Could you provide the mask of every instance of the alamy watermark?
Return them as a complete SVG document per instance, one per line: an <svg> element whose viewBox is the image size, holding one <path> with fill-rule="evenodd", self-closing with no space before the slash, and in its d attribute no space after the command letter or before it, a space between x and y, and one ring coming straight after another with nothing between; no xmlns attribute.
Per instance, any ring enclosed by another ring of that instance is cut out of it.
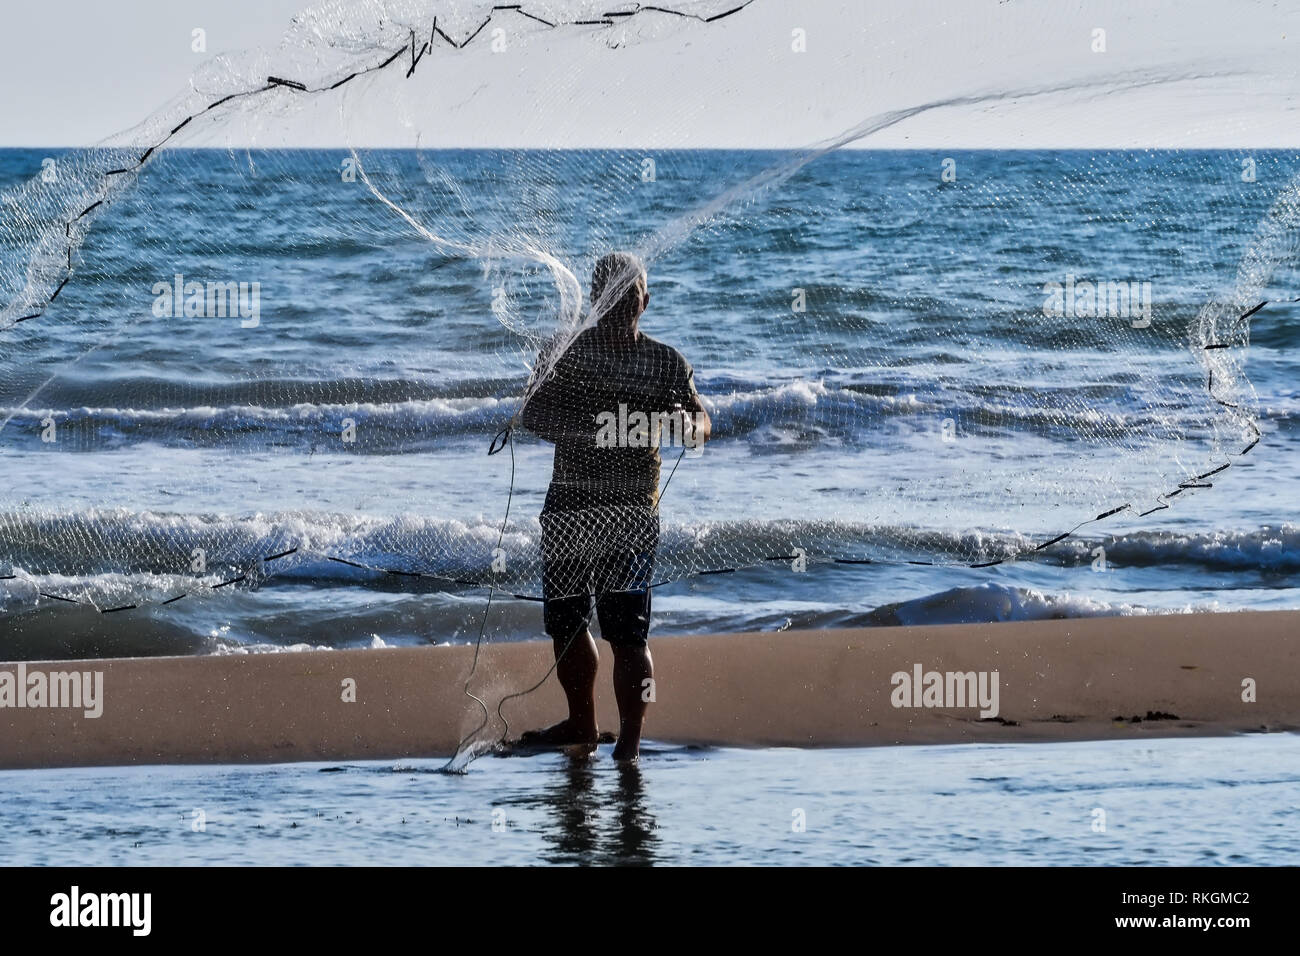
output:
<svg viewBox="0 0 1300 956"><path fill-rule="evenodd" d="M209 318L240 317L242 328L256 328L260 323L260 282L210 281L206 282L186 281L184 275L177 273L171 283L160 281L153 285L152 292L154 296L153 315L159 318Z"/></svg>
<svg viewBox="0 0 1300 956"><path fill-rule="evenodd" d="M32 708L81 709L85 718L94 719L103 715L103 671L46 671L38 669L29 670L25 663L18 663L14 671L0 669L0 708Z"/></svg>
<svg viewBox="0 0 1300 956"><path fill-rule="evenodd" d="M702 447L705 416L700 411L693 415L680 408L669 412L646 412L629 409L626 403L620 403L617 412L603 411L596 415L597 432L595 440L597 448L648 448L659 444L684 447L693 451Z"/></svg>
<svg viewBox="0 0 1300 956"><path fill-rule="evenodd" d="M999 671L944 672L924 671L923 664L915 663L912 672L900 671L891 675L891 683L894 687L890 699L893 707L940 708L958 709L980 707L979 716L983 718L997 718L999 711Z"/></svg>
<svg viewBox="0 0 1300 956"><path fill-rule="evenodd" d="M79 886L73 885L68 893L56 893L51 898L50 924L54 927L124 927L132 929L133 935L139 937L150 935L152 894L147 892L115 893L82 892Z"/></svg>
<svg viewBox="0 0 1300 956"><path fill-rule="evenodd" d="M1130 319L1132 328L1146 328L1150 326L1152 313L1151 281L1104 281L1095 282L1077 279L1073 274L1067 274L1063 283L1053 281L1044 283L1042 290L1046 297L1042 309L1043 315L1048 317L1117 318Z"/></svg>

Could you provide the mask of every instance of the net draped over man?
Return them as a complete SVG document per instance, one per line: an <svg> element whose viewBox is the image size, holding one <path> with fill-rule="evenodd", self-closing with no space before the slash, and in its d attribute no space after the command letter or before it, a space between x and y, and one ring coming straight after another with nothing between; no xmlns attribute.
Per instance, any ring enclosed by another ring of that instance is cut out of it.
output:
<svg viewBox="0 0 1300 956"><path fill-rule="evenodd" d="M613 683L621 722L614 759L633 760L637 757L654 668L648 644L653 575L659 532L660 442L679 441L686 447L699 447L711 436L711 421L695 389L693 369L680 352L640 331L640 319L650 301L646 268L637 256L619 251L600 258L593 271L591 293L593 324L583 330L557 359L545 349L539 359L536 387L524 403L522 425L555 446L553 473L540 518L542 538L544 625L556 655L556 672L568 701L569 717L551 727L523 734L521 744L543 746L596 745L598 735L594 697L599 655L589 627L594 606L601 636L613 651Z"/></svg>

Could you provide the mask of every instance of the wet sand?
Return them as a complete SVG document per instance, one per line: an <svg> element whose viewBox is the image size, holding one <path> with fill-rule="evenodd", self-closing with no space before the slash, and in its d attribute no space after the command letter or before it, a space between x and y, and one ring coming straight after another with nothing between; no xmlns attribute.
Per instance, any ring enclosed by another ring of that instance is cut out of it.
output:
<svg viewBox="0 0 1300 956"><path fill-rule="evenodd" d="M663 742L742 746L864 746L977 742L1022 742L1222 734L1300 729L1300 612L1278 611L652 638L657 683L646 737ZM27 672L103 672L103 713L95 719L71 708L0 707L0 768L153 763L230 763L446 756L481 720L481 710L461 691L474 648L443 646L244 655L25 663ZM981 720L978 706L893 706L900 693L890 676L919 666L924 672L984 672L987 688L997 671L998 716ZM495 708L501 697L541 681L551 662L550 643L528 642L484 647L471 689ZM503 706L512 734L563 717L562 695L552 675L537 691ZM598 690L602 729L617 729L605 645ZM1245 679L1255 681L1256 702L1242 700ZM355 681L355 701L345 700L349 681ZM18 664L0 664L0 672L17 673Z"/></svg>

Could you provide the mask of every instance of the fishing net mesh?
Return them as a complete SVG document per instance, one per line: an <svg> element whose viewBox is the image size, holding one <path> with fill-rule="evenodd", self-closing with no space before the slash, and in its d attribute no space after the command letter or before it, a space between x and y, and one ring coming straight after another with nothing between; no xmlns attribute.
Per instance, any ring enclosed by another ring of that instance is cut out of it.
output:
<svg viewBox="0 0 1300 956"><path fill-rule="evenodd" d="M1253 308L1295 279L1297 193L1287 157L1260 154L1254 178L1216 154L1176 150L1055 153L1019 168L981 153L871 152L879 134L938 111L958 119L1000 105L1123 95L1188 80L1176 60L1134 75L1074 66L1026 85L976 71L936 83L928 66L893 81L895 105L866 116L859 103L899 17L840 6L842 56L815 81L789 79L801 67L799 26L755 3L680 2L666 7L545 2L520 5L370 2L326 5L298 16L277 48L208 62L185 94L102 146L64 154L4 190L0 222L0 442L8 475L0 489L0 568L16 606L82 602L103 611L193 599L329 572L540 597L548 563L577 562L551 584L556 593L655 586L693 575L765 564L776 570L872 560L985 566L1043 552L1082 524L1117 513L1146 514L1213 478L1259 439L1255 398L1241 366ZM733 94L746 86L792 129L749 128ZM699 130L732 129L729 147L799 140L773 149L692 149ZM593 296L596 265L616 251L615 263ZM1190 181L1214 198L1192 203L1179 188ZM631 567L610 559L650 552L654 561ZM91 453L94 464L65 470L64 457ZM625 334L646 293L639 339ZM711 418L711 439L700 445L700 410Z"/></svg>

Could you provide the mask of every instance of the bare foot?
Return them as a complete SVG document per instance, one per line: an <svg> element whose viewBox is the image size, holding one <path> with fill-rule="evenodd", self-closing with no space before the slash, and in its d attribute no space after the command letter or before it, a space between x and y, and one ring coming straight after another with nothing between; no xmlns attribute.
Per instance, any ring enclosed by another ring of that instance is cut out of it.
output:
<svg viewBox="0 0 1300 956"><path fill-rule="evenodd" d="M614 760L623 763L636 763L639 759L639 743L625 743L621 740L616 744L612 755Z"/></svg>
<svg viewBox="0 0 1300 956"><path fill-rule="evenodd" d="M596 726L580 727L565 719L549 727L539 730L526 731L520 736L518 744L528 747L565 747L590 745L593 749L599 737Z"/></svg>

